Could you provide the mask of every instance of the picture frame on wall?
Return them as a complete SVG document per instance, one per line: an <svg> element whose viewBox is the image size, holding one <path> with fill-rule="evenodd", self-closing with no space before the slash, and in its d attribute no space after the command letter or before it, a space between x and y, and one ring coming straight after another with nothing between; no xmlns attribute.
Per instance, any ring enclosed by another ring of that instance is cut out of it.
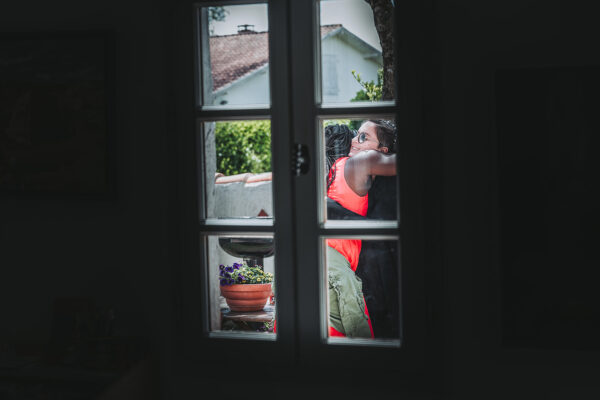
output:
<svg viewBox="0 0 600 400"><path fill-rule="evenodd" d="M0 34L0 193L9 194L41 196L109 198L114 195L115 185L113 122L113 81L114 35L107 31L85 31L81 32L66 32L6 33Z"/></svg>

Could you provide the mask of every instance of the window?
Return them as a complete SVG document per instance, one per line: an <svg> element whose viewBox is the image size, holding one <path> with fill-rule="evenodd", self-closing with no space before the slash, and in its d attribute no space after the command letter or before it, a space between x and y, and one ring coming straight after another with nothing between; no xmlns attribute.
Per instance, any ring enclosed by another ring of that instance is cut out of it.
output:
<svg viewBox="0 0 600 400"><path fill-rule="evenodd" d="M230 17L236 7L247 7L242 14L249 19L254 4L234 2L199 2L197 8L198 90L196 115L199 165L199 232L201 253L199 282L203 289L203 330L210 345L237 346L245 351L268 348L304 363L320 361L339 363L342 358L351 360L366 356L392 360L402 352L409 354L402 342L406 323L401 314L401 255L399 197L402 170L410 161L410 156L393 162L398 174L390 175L385 200L393 211L379 218L361 219L336 218L328 208L326 178L328 174L325 145L327 126L334 124L348 126L362 144L374 143L373 152L384 153L403 142L401 138L386 144L361 132L369 120L396 122L399 108L393 94L394 83L377 70L384 68L381 51L342 21L318 21L333 17L328 3L349 9L366 2L324 0L311 2L277 1L259 4L268 16L265 33L268 38L268 55L266 64L255 63L254 70L241 73L220 92L214 83L218 78L214 71L211 29L217 30L217 22L211 28L209 7L220 7ZM330 312L335 305L330 299L337 293L331 280L332 258L339 256L329 250L331 240L358 241L366 247L376 245L385 247L384 254L392 254L387 271L394 272L382 279L390 289L386 306L388 315L380 319L387 327L386 334L375 337L331 337ZM264 264L269 256L272 264L264 269L274 274L274 307L266 307L261 311L272 311L276 324L275 333L242 330L226 331L217 286L220 264L231 265L237 260L250 259L240 252L228 259L218 253L232 240L264 248ZM232 169L227 173L209 168L207 161L214 159L221 169L231 167L233 163L219 164L226 157L218 149L217 131L228 132L229 147L235 147L241 153L251 149L241 132L246 128L254 139L259 131L244 125L267 124L270 143L262 142L270 158L269 170L257 169L262 155L255 153L245 156L244 169ZM238 195L235 188L266 181L268 175L269 188L260 193L265 198L259 206L250 204L258 184ZM237 32L221 35L258 37L251 26L262 22L249 20L241 23ZM230 185L229 194L220 194L219 179ZM245 62L246 57L239 49L235 62ZM244 90L248 95L232 96L236 89ZM367 14L358 19L373 22L373 16ZM226 202L242 199L230 209ZM252 338L252 346L244 345ZM341 348L353 350L340 353ZM371 181L383 182L379 177Z"/></svg>
<svg viewBox="0 0 600 400"><path fill-rule="evenodd" d="M205 325L210 337L239 335L272 341L276 335L275 323L276 311L274 295L274 260L275 256L272 169L269 75L269 33L267 4L254 4L201 6L197 8L197 26L199 34L197 118L200 170L200 233L204 256L204 282L207 295Z"/></svg>
<svg viewBox="0 0 600 400"><path fill-rule="evenodd" d="M206 106L215 105L232 105L240 107L251 105L267 107L270 102L269 91L269 37L267 15L267 5L263 3L255 4L229 5L201 7L200 18L204 18L206 22L200 25L201 57L202 71L202 104Z"/></svg>

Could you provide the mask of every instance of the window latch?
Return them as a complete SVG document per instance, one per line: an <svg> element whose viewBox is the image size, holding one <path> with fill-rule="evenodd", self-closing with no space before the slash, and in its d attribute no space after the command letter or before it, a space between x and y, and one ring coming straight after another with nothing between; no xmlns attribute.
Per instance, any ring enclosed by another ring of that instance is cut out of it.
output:
<svg viewBox="0 0 600 400"><path fill-rule="evenodd" d="M292 151L292 172L297 176L303 175L307 173L309 168L309 163L308 146L300 144L294 144Z"/></svg>

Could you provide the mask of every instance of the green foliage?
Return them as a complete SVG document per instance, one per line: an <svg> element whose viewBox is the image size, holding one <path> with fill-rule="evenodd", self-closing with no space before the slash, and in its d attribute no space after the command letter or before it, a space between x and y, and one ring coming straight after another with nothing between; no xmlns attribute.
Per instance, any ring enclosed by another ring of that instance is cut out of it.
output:
<svg viewBox="0 0 600 400"><path fill-rule="evenodd" d="M379 68L377 75L377 84L373 81L366 81L362 80L360 74L353 70L351 72L356 81L364 88L357 92L355 97L350 102L363 101L377 101L382 99L383 79L383 69Z"/></svg>
<svg viewBox="0 0 600 400"><path fill-rule="evenodd" d="M350 119L333 119L331 120L325 120L323 126L326 127L326 126L339 124L340 125L348 125L352 122L351 121Z"/></svg>
<svg viewBox="0 0 600 400"><path fill-rule="evenodd" d="M365 121L361 120L351 120L349 124L350 129L355 130L353 131L358 131L358 130L363 123Z"/></svg>
<svg viewBox="0 0 600 400"><path fill-rule="evenodd" d="M214 34L214 22L218 21L223 22L229 13L230 12L221 6L215 7L208 7L208 12L209 32L211 35Z"/></svg>
<svg viewBox="0 0 600 400"><path fill-rule="evenodd" d="M271 283L273 280L273 274L266 272L262 271L259 267L250 267L244 264L239 270L235 270L231 275L232 279L237 283L244 284L258 284Z"/></svg>
<svg viewBox="0 0 600 400"><path fill-rule="evenodd" d="M220 286L226 286L234 284L258 284L273 283L273 273L265 272L259 266L251 267L244 263L235 263L231 266L219 265L219 274Z"/></svg>
<svg viewBox="0 0 600 400"><path fill-rule="evenodd" d="M249 172L254 173L266 172L271 170L270 124L270 120L261 120L259 121L249 121L217 122L215 129L215 136L217 159L217 171L227 175L231 175Z"/></svg>
<svg viewBox="0 0 600 400"><path fill-rule="evenodd" d="M226 16L229 12L229 11L224 9L224 7L220 6L218 7L208 7L208 16L209 22L216 21L224 21Z"/></svg>

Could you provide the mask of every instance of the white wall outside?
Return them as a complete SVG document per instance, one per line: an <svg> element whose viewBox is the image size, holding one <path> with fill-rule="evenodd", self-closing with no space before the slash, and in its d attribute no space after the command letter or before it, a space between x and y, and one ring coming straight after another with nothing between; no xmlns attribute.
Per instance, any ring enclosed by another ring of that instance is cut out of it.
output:
<svg viewBox="0 0 600 400"><path fill-rule="evenodd" d="M228 105L245 104L270 104L269 68L268 65L266 67L239 79L231 86L222 91L216 92L216 97L213 104L220 105L225 100Z"/></svg>
<svg viewBox="0 0 600 400"><path fill-rule="evenodd" d="M356 96L356 93L362 88L352 75L350 71L354 70L360 74L362 79L368 81L377 81L377 70L382 67L375 59L367 58L352 46L345 42L334 36L323 40L321 45L322 61L323 91L323 103L347 102ZM327 88L337 86L336 92L328 92ZM327 83L332 79L337 79L337 85Z"/></svg>
<svg viewBox="0 0 600 400"><path fill-rule="evenodd" d="M331 36L322 41L322 51L323 93L323 103L330 103L349 102L362 88L351 74L352 70L358 71L364 81L377 81L377 72L381 65L375 58L366 58L364 54L337 36ZM270 104L269 91L269 67L268 64L265 68L240 79L224 90L216 92L213 104L220 105L224 100L228 105L251 104ZM337 88L334 92L328 91L328 86Z"/></svg>

